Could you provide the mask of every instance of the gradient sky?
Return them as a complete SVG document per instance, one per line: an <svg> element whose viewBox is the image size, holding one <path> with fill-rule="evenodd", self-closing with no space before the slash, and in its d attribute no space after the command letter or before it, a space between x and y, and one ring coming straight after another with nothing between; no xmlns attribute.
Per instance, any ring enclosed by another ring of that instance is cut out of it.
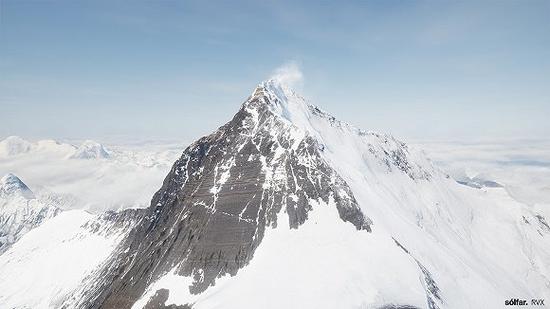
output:
<svg viewBox="0 0 550 309"><path fill-rule="evenodd" d="M26 138L163 139L192 140L211 131L229 120L257 83L267 78L279 67L290 63L298 66L304 75L301 92L313 102L339 118L364 129L391 133L405 140L467 140L521 138L547 138L550 128L550 1L310 1L224 1L54 1L1 0L0 7L0 137L19 135Z"/></svg>

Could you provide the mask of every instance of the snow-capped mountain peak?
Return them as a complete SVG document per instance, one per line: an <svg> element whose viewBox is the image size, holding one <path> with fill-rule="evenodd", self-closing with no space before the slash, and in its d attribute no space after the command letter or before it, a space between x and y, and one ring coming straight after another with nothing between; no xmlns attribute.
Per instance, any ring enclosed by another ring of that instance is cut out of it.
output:
<svg viewBox="0 0 550 309"><path fill-rule="evenodd" d="M38 301L64 308L143 308L190 307L202 309L225 307L238 308L463 308L499 307L510 294L525 297L547 297L549 285L550 230L545 217L509 199L500 188L478 190L459 185L432 165L423 153L388 135L363 131L339 120L309 103L280 80L268 80L257 87L229 122L188 146L172 167L147 209L133 213L129 232L93 265L98 267L81 281L76 279L57 297L35 297ZM0 257L0 271L9 271L13 259ZM9 296L7 304L33 304L22 297ZM26 254L17 243L9 253ZM0 280L0 286L10 286L10 282ZM99 228L103 223L89 225Z"/></svg>
<svg viewBox="0 0 550 309"><path fill-rule="evenodd" d="M26 233L46 220L55 216L60 212L60 209L52 205L47 204L35 198L35 196L28 186L23 183L16 175L9 173L0 179L0 255Z"/></svg>
<svg viewBox="0 0 550 309"><path fill-rule="evenodd" d="M305 129L306 127L309 111L312 106L309 105L302 96L298 95L290 86L277 79L270 79L261 83L257 86L249 99L244 105L254 108L254 106L250 106L250 103L265 104L272 113L277 116L282 118L296 126Z"/></svg>
<svg viewBox="0 0 550 309"><path fill-rule="evenodd" d="M102 144L96 142L91 140L86 140L77 148L74 154L69 157L72 159L104 159L110 157L109 153Z"/></svg>
<svg viewBox="0 0 550 309"><path fill-rule="evenodd" d="M0 196L10 196L19 195L27 199L31 199L35 197L33 193L23 181L18 177L12 173L8 173L0 179Z"/></svg>
<svg viewBox="0 0 550 309"><path fill-rule="evenodd" d="M289 124L297 129L293 133L298 141L306 135L315 139L324 152L326 159L338 161L342 158L356 159L355 165L366 165L370 169L392 169L403 172L412 178L427 179L434 172L434 168L421 151L410 149L407 145L388 134L381 134L360 129L346 122L342 121L315 105L310 103L288 85L277 79L270 79L259 84L249 98L243 105L243 109L250 113L257 124L259 115L265 106L271 115Z"/></svg>

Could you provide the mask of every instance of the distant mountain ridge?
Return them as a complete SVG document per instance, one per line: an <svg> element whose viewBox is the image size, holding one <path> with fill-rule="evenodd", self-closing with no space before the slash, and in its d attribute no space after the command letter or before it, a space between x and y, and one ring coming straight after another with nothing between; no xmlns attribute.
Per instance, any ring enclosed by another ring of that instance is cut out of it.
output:
<svg viewBox="0 0 550 309"><path fill-rule="evenodd" d="M53 152L64 153L67 158L74 159L105 159L110 157L109 152L104 145L91 140L84 140L79 146L75 146L69 143L65 143L53 140L40 140L34 143L28 141L18 136L9 136L0 142L0 157L11 157L36 152Z"/></svg>
<svg viewBox="0 0 550 309"><path fill-rule="evenodd" d="M75 159L105 159L111 157L107 151L104 146L96 142L90 140L86 140L77 148L75 153L69 157Z"/></svg>

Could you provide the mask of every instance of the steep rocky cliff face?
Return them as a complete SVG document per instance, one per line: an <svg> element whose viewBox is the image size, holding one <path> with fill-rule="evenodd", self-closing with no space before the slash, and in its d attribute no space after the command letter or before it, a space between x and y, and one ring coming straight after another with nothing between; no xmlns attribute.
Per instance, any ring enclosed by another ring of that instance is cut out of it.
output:
<svg viewBox="0 0 550 309"><path fill-rule="evenodd" d="M134 230L113 258L105 267L101 276L107 278L90 296L93 307L116 308L128 307L140 297L150 283L175 268L177 273L183 276L192 276L195 280L190 288L192 293L199 293L215 283L216 278L227 274L234 275L251 260L264 235L266 227L275 227L279 224L286 224L296 229L307 220L312 200L327 202L333 198L340 219L351 224L358 230L370 231L370 220L360 209L346 182L321 158L322 144L274 112L288 104L275 95L277 85L268 82L259 86L231 121L212 134L202 138L188 147L167 176L161 189L156 193L146 216ZM277 222L277 216L282 207L287 215L287 222Z"/></svg>

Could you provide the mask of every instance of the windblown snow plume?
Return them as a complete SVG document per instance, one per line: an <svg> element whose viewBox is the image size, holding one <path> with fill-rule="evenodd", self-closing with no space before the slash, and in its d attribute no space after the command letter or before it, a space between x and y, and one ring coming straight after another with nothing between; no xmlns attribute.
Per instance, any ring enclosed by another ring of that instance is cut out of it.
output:
<svg viewBox="0 0 550 309"><path fill-rule="evenodd" d="M303 74L299 66L296 62L289 62L276 69L270 78L274 80L277 80L280 84L297 89L301 87L304 81Z"/></svg>

